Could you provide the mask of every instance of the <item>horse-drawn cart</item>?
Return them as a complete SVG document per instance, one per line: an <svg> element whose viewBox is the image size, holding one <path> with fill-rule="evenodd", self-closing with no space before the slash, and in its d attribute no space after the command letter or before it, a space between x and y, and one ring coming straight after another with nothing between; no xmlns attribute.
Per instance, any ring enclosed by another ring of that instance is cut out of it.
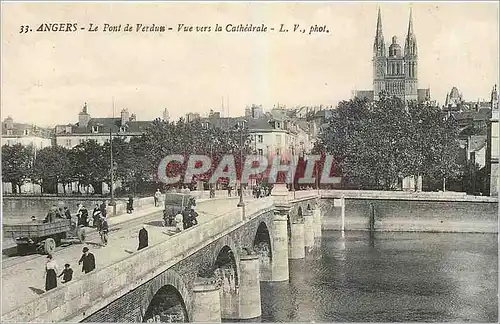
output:
<svg viewBox="0 0 500 324"><path fill-rule="evenodd" d="M18 224L4 224L4 231L10 235L16 241L18 253L20 255L24 255L35 246L39 253L51 254L55 250L56 246L60 245L62 239L72 238L76 238L81 242L85 242L85 233L84 229L73 224L70 219L56 219L55 221L46 223L38 222L35 221L30 223Z"/></svg>

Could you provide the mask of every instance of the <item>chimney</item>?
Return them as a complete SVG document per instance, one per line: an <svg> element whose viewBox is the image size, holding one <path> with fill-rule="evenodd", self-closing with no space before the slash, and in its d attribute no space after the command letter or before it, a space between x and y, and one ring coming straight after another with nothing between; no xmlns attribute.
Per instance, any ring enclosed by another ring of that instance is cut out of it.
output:
<svg viewBox="0 0 500 324"><path fill-rule="evenodd" d="M5 128L8 129L13 129L13 120L11 116L8 116L4 121L5 124Z"/></svg>
<svg viewBox="0 0 500 324"><path fill-rule="evenodd" d="M121 112L121 126L125 126L125 125L129 120L129 113L127 109L122 109Z"/></svg>
<svg viewBox="0 0 500 324"><path fill-rule="evenodd" d="M90 116L88 113L87 108L87 104L86 101L82 109L82 110L79 114L79 120L78 124L80 128L86 128L90 120Z"/></svg>

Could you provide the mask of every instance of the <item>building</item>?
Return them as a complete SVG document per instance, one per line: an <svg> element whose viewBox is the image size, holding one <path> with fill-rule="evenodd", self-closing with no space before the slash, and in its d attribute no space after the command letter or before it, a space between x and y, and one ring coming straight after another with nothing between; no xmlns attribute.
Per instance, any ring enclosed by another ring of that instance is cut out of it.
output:
<svg viewBox="0 0 500 324"><path fill-rule="evenodd" d="M31 146L35 149L38 150L52 145L53 131L52 129L48 128L39 127L35 125L22 123L14 123L13 119L9 116L4 120L2 130L2 145L11 145L20 144L24 146Z"/></svg>
<svg viewBox="0 0 500 324"><path fill-rule="evenodd" d="M169 112L167 108L165 108L163 112L162 119L163 121L168 122L170 121L170 116Z"/></svg>
<svg viewBox="0 0 500 324"><path fill-rule="evenodd" d="M126 141L135 136L141 136L150 124L150 121L137 121L135 114L130 114L127 109L122 109L119 118L92 118L88 111L87 103L86 102L78 116L78 121L76 124L56 125L55 130L55 143L60 146L70 149L88 140L95 140L98 144L103 144L110 141L110 132L113 137L123 137Z"/></svg>
<svg viewBox="0 0 500 324"><path fill-rule="evenodd" d="M401 98L404 102L413 101L423 102L431 100L430 95L430 89L418 89L418 52L416 36L414 32L412 13L410 9L409 23L403 51L397 37L393 35L391 44L386 44L383 33L381 13L379 8L377 18L376 33L373 46L373 90L368 90L354 91L354 96L360 98L366 98L369 100L379 100L381 92L383 92L390 96L395 96Z"/></svg>
<svg viewBox="0 0 500 324"><path fill-rule="evenodd" d="M251 106L247 106L245 109L245 117L252 118L258 118L264 115L262 105L258 105L252 104Z"/></svg>
<svg viewBox="0 0 500 324"><path fill-rule="evenodd" d="M186 117L186 122L190 122L196 120L196 119L200 119L201 117L199 113L193 113L189 112L191 113L187 113L185 119Z"/></svg>

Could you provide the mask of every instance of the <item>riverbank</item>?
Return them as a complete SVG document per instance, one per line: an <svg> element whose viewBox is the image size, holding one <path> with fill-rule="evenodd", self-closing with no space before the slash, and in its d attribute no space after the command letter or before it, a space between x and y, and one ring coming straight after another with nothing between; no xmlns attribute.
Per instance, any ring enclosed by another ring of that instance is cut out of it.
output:
<svg viewBox="0 0 500 324"><path fill-rule="evenodd" d="M365 192L339 193L337 192L323 195L323 230L340 230L342 226L342 200L335 197L344 197L345 208L344 227L346 231L354 230L367 231L371 229L375 231L414 232L439 232L462 233L498 233L498 198L476 196L458 195L441 196L437 193L397 193L377 192L371 195Z"/></svg>

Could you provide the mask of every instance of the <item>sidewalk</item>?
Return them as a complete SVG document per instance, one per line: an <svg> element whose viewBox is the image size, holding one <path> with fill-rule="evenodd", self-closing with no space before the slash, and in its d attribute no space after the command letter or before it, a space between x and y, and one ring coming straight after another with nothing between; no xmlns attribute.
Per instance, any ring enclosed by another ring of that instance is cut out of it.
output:
<svg viewBox="0 0 500 324"><path fill-rule="evenodd" d="M54 252L54 259L62 270L64 263L69 263L74 271L73 281L84 275L77 263L81 255L83 246L88 246L91 252L95 255L96 263L96 269L101 269L127 257L137 250L138 240L138 232L144 222L149 233L149 245L154 245L166 240L170 237L169 229L161 225L163 207L152 207L136 213L116 216L109 219L110 225L109 244L105 247L100 247L100 240L97 233L89 234L86 244L76 244ZM2 269L2 310L3 314L35 298L44 291L45 278L44 267L47 259L44 255ZM237 198L200 200L196 209L199 214L199 224L236 209ZM126 221L140 217L143 216L140 222L128 222Z"/></svg>

